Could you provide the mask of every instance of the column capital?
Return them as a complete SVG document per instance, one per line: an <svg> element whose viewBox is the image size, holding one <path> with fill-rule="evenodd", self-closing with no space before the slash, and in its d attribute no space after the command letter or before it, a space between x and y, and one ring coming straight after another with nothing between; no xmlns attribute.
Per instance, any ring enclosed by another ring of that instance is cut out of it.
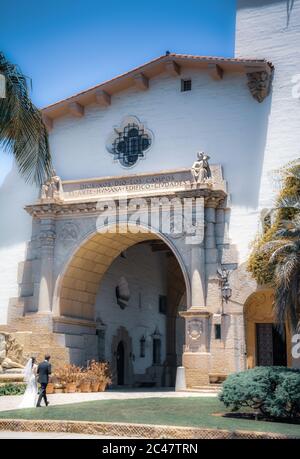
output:
<svg viewBox="0 0 300 459"><path fill-rule="evenodd" d="M206 308L199 308L191 307L191 308L185 311L180 311L179 314L182 317L186 319L197 318L208 318L213 314Z"/></svg>
<svg viewBox="0 0 300 459"><path fill-rule="evenodd" d="M54 246L56 235L55 231L49 229L47 230L43 230L40 232L39 239L41 243L42 246L46 247L50 247Z"/></svg>

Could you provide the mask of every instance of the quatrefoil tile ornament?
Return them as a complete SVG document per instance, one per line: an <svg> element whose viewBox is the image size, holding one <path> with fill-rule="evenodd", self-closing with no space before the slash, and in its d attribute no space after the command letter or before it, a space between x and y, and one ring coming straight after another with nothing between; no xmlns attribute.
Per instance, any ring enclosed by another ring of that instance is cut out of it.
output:
<svg viewBox="0 0 300 459"><path fill-rule="evenodd" d="M125 118L119 127L115 127L107 142L106 147L109 152L114 155L114 160L119 162L123 167L133 167L141 159L143 159L153 144L153 133L143 125L136 117L131 116Z"/></svg>

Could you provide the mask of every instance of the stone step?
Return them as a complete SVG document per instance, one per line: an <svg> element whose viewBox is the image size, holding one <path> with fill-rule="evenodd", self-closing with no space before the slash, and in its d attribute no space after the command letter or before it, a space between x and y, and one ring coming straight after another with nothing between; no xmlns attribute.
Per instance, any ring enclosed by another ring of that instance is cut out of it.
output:
<svg viewBox="0 0 300 459"><path fill-rule="evenodd" d="M201 385L193 386L193 388L198 389L202 389L200 390L207 389L213 389L220 390L222 388L222 384L211 384L207 385Z"/></svg>
<svg viewBox="0 0 300 459"><path fill-rule="evenodd" d="M221 386L217 387L203 386L194 386L191 388L189 388L183 391L187 392L191 392L208 393L212 393L217 394L220 392L221 388Z"/></svg>

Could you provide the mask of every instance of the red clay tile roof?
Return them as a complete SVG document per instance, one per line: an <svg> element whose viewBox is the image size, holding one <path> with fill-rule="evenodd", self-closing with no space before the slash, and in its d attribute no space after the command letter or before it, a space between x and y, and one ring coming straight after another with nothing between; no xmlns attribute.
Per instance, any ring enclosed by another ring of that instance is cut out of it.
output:
<svg viewBox="0 0 300 459"><path fill-rule="evenodd" d="M205 70L210 65L216 65L226 72L233 72L246 73L248 68L252 68L258 71L264 70L268 71L273 68L273 64L264 59L240 58L231 58L170 53L161 56L131 70L106 81L47 106L42 109L43 114L52 119L65 114L68 110L68 104L72 102L77 102L84 106L92 102L95 96L95 91L103 90L109 95L113 94L127 88L133 84L134 78L137 74L143 74L146 78L150 78L166 70L165 65L169 62L173 62L179 66L182 65L195 67L199 67Z"/></svg>

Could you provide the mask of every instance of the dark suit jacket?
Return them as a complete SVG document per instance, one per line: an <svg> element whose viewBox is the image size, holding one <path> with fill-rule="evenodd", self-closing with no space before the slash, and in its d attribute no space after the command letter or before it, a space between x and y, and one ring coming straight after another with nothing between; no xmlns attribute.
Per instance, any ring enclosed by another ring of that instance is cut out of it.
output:
<svg viewBox="0 0 300 459"><path fill-rule="evenodd" d="M49 378L50 373L51 375L51 365L49 362L45 361L44 361L38 365L37 373L38 375L38 379L39 383L41 383L48 384Z"/></svg>

